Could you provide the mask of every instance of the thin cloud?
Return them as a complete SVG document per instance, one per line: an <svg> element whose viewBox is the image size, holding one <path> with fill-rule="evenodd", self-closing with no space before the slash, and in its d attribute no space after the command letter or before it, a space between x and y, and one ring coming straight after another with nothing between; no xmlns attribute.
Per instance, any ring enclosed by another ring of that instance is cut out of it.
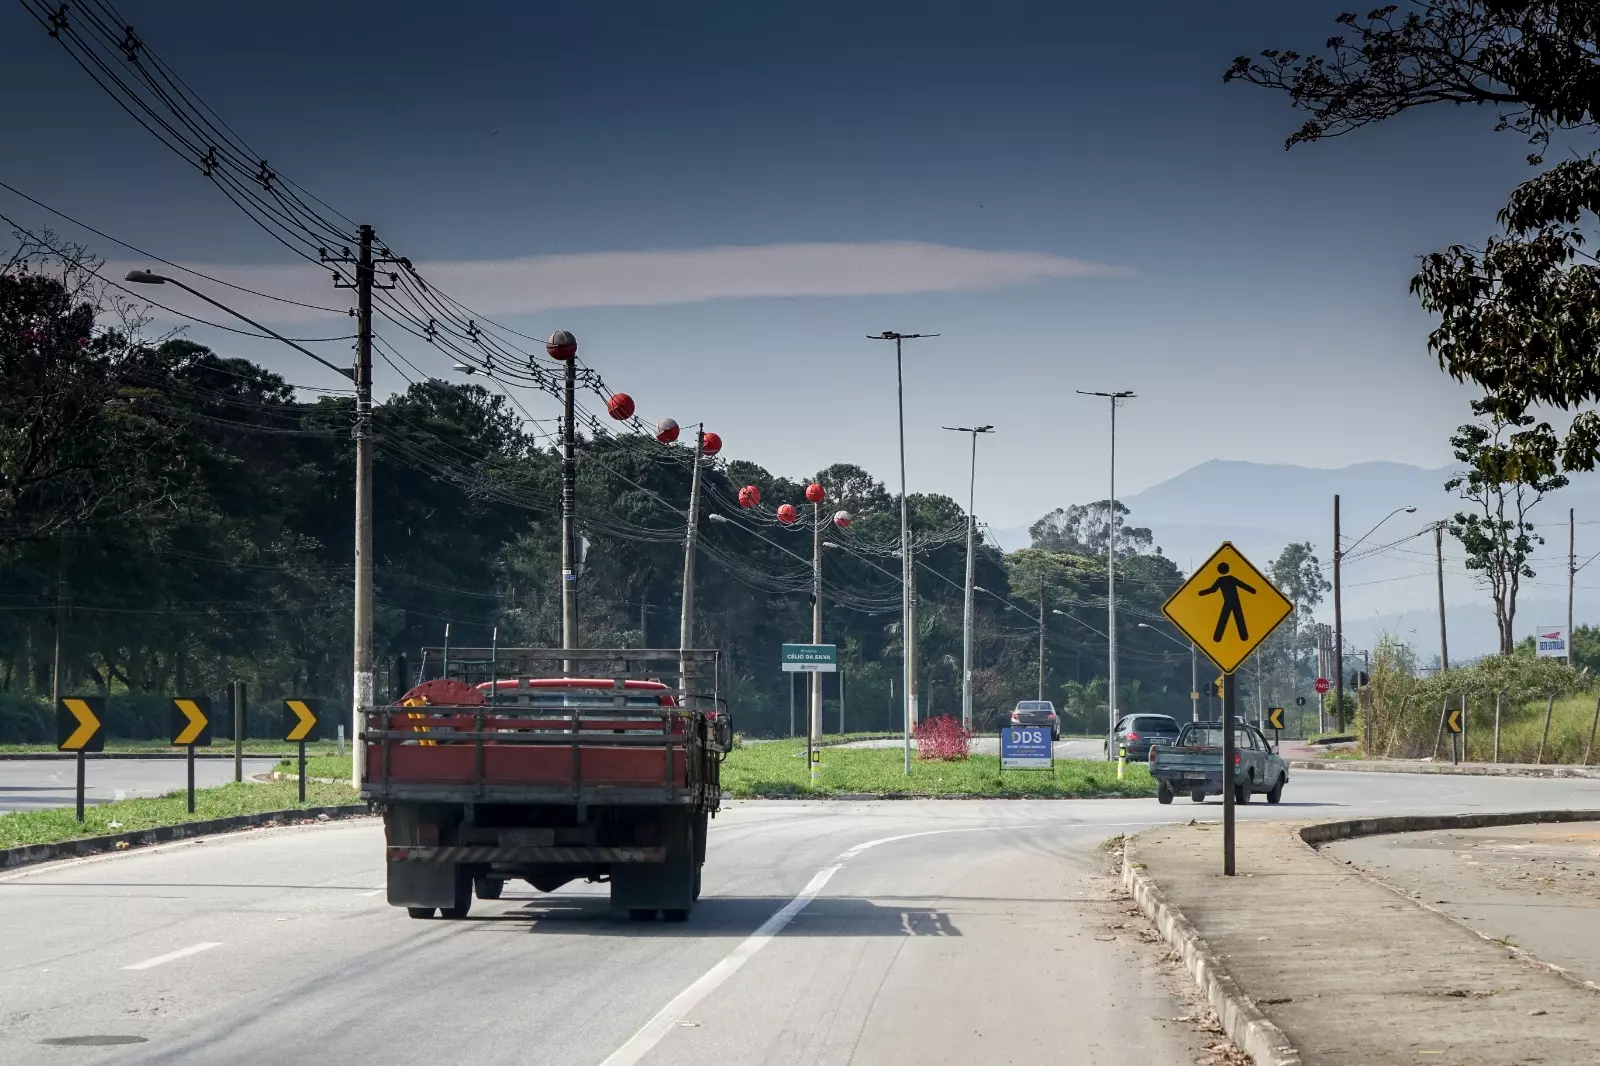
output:
<svg viewBox="0 0 1600 1066"><path fill-rule="evenodd" d="M1057 279L1130 276L1126 268L1033 251L994 251L912 241L864 243L794 243L673 250L622 251L542 255L500 260L443 261L417 264L424 279L485 315L509 316L580 307L675 305L729 299L862 296L987 291ZM311 266L192 265L194 269L253 289L324 306L341 306L350 297L332 289L330 275ZM327 321L327 314L267 300L186 278L189 282L253 317L264 316L275 322ZM209 317L216 313L178 290L151 288L148 294L175 308ZM113 264L119 273L146 263Z"/></svg>

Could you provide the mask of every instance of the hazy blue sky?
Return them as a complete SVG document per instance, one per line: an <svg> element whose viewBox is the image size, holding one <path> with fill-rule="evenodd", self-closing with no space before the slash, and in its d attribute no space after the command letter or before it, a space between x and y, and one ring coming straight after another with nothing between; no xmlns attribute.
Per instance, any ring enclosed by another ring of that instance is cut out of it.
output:
<svg viewBox="0 0 1600 1066"><path fill-rule="evenodd" d="M1441 375L1423 347L1428 321L1405 290L1418 253L1486 235L1509 187L1526 173L1523 146L1480 111L1423 112L1336 142L1282 151L1282 137L1300 121L1281 99L1219 78L1232 56L1270 46L1311 48L1328 35L1340 3L885 3L213 3L124 0L119 9L150 45L275 166L449 281L454 295L530 333L574 329L588 361L634 395L644 416L706 420L738 455L794 477L844 459L889 476L895 468L893 349L863 337L885 329L943 333L908 350L907 401L911 488L965 495L967 442L937 426L981 420L1000 427L982 446L978 514L1002 527L1024 523L1054 506L1105 495L1107 409L1072 390L1128 388L1140 393L1119 419L1119 486L1136 491L1211 457L1336 466L1375 458L1441 466L1470 394ZM316 268L293 265L198 174L161 148L96 87L18 5L0 6L0 66L22 105L5 108L0 179L168 259L216 264L232 278L343 305ZM195 329L195 339L270 362L303 384L335 381L290 351ZM346 319L273 315L286 327L311 337L349 328ZM51 220L0 190L0 210L35 224ZM425 349L412 356L430 372L448 373L448 363ZM533 397L536 415L554 415L553 401Z"/></svg>

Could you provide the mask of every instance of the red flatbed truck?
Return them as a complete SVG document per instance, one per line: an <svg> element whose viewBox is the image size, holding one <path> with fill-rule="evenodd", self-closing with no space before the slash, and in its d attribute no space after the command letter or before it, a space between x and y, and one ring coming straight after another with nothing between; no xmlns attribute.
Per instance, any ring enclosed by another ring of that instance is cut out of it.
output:
<svg viewBox="0 0 1600 1066"><path fill-rule="evenodd" d="M686 920L699 893L709 819L719 809L721 761L731 747L731 722L720 696L721 653L712 650L424 648L422 675L432 659L438 675L415 686L393 706L367 708L361 738L365 752L361 796L382 808L386 837L387 899L416 918L464 918L474 897L497 899L506 880L521 879L548 893L576 879L609 883L612 909L636 919Z"/></svg>

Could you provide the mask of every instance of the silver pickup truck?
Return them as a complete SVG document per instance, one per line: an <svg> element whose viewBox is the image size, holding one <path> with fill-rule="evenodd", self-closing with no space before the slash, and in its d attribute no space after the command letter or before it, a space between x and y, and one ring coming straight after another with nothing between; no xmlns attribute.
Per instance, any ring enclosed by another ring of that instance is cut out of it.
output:
<svg viewBox="0 0 1600 1066"><path fill-rule="evenodd" d="M1188 793L1194 802L1203 802L1207 796L1223 794L1223 724L1216 722L1193 722L1185 725L1174 744L1151 746L1148 768L1158 784L1158 802L1169 805L1177 793ZM1236 804L1248 803L1253 793L1264 793L1269 804L1279 804L1288 775L1287 765L1258 730L1244 722L1235 722L1235 764L1231 780Z"/></svg>

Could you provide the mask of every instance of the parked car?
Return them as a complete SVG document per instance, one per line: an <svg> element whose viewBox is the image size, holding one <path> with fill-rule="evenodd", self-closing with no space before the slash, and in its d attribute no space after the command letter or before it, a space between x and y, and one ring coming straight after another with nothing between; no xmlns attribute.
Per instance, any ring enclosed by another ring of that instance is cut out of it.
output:
<svg viewBox="0 0 1600 1066"><path fill-rule="evenodd" d="M1014 726L1048 726L1051 730L1052 741L1059 739L1061 733L1060 722L1052 702L1036 700L1019 701L1010 716L1010 724Z"/></svg>
<svg viewBox="0 0 1600 1066"><path fill-rule="evenodd" d="M1152 744L1170 744L1179 736L1180 728L1176 720L1167 715L1149 714L1131 714L1123 717L1116 726L1113 743L1118 746L1125 745L1128 760L1147 761ZM1114 748L1112 753L1114 757L1118 750Z"/></svg>
<svg viewBox="0 0 1600 1066"><path fill-rule="evenodd" d="M1223 774L1223 725L1218 722L1196 722L1185 725L1174 744L1156 744L1150 748L1149 767L1158 784L1158 802L1170 804L1175 794L1187 792L1195 803L1203 802L1208 795L1221 795L1227 779L1235 791L1235 803L1248 803L1252 794L1264 792L1270 805L1279 803L1288 777L1287 764L1258 730L1243 722L1235 722L1235 764L1231 775Z"/></svg>

